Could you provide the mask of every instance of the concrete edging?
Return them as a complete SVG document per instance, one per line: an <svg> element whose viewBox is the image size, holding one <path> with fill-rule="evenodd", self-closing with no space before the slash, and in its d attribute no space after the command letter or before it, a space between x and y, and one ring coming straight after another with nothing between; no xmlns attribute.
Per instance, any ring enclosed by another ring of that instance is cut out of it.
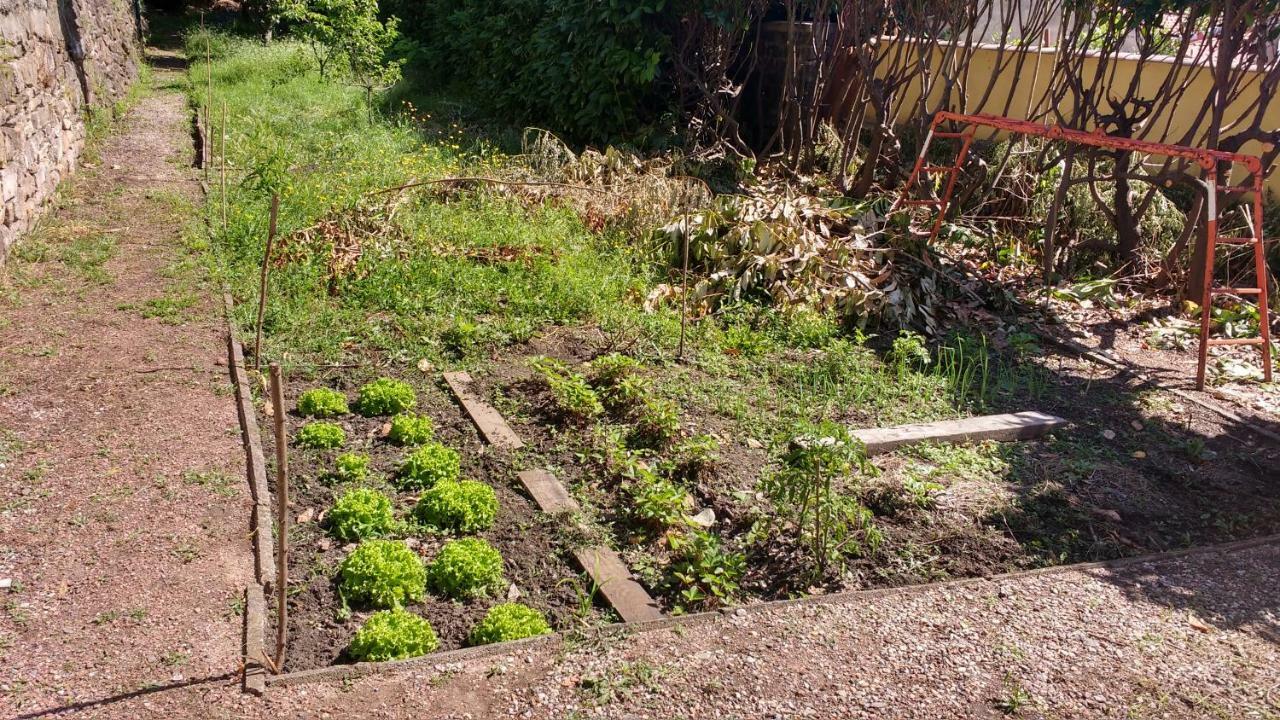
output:
<svg viewBox="0 0 1280 720"><path fill-rule="evenodd" d="M266 659L264 641L266 624L265 587L270 580L274 562L274 546L271 526L270 493L267 481L265 461L258 424L244 365L243 349L236 333L233 319L234 301L229 291L224 289L223 295L228 347L228 365L235 392L237 412L246 460L246 478L251 494L250 530L254 561L254 581L245 590L243 650L243 689L260 696L266 689Z"/></svg>

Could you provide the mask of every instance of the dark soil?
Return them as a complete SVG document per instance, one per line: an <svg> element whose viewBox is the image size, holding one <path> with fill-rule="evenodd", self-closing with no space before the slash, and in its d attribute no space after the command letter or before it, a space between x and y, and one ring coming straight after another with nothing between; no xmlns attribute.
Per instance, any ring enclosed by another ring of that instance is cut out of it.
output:
<svg viewBox="0 0 1280 720"><path fill-rule="evenodd" d="M988 475L960 471L935 478L945 488L932 508L873 508L884 541L876 552L853 560L844 575L813 586L799 574L797 550L779 537L745 547L749 568L742 584L746 600L772 600L808 593L891 586L994 574L1028 568L1122 557L1280 532L1280 450L1214 413L1079 359L1045 350L1021 362L1037 378L1033 394L1020 387L997 393L985 413L1043 410L1070 420L1069 428L1043 440L992 446L1004 469ZM529 356L547 355L575 365L600 354L584 336L562 332L538 339L501 361L481 381L482 391L502 410L519 435L596 514L631 567L668 610L676 601L660 583L666 544L630 526L618 485L580 455L589 443L590 430L562 422L548 393L526 362ZM731 420L714 415L692 416L686 408L682 420L687 431L713 434L720 442L719 459L712 470L687 486L695 498L695 511L710 507L716 514L715 532L732 543L743 539L765 506L751 495L771 459L767 449L749 446ZM920 460L903 451L874 458L882 473L872 486L900 482L904 467ZM862 412L852 407L842 420L856 427ZM665 370L651 366L646 372L658 379Z"/></svg>
<svg viewBox="0 0 1280 720"><path fill-rule="evenodd" d="M516 473L525 467L497 453L480 439L473 425L445 388L420 375L403 379L414 385L419 395L415 412L432 417L438 441L460 452L463 477L488 482L496 491L500 509L494 527L477 534L502 552L510 588L496 596L459 602L431 596L406 608L429 620L440 639L440 650L462 648L471 629L491 607L512 597L543 612L554 629L564 630L591 618L579 618L579 599L584 591L574 567L569 564L566 545L557 537L555 525L518 491ZM294 671L350 661L343 655L350 640L373 610L353 606L350 617L341 620L336 578L338 566L355 545L333 541L324 525L324 514L349 486L327 480L334 458L342 452L361 452L371 456L374 477L367 481L392 497L398 518L410 513L420 493L398 491L389 481L411 448L398 447L381 437L389 417L365 418L353 413L333 420L346 430L347 442L340 450L326 451L290 447L290 494L293 513L290 559L289 652L286 670ZM377 376L352 373L334 373L313 379L288 381L286 427L290 437L307 421L293 412L298 394L319 386L336 388L354 399L356 388ZM405 539L428 563L450 536L422 534ZM269 467L274 465L274 438L270 435L271 421L260 409L259 423L264 430L264 443Z"/></svg>

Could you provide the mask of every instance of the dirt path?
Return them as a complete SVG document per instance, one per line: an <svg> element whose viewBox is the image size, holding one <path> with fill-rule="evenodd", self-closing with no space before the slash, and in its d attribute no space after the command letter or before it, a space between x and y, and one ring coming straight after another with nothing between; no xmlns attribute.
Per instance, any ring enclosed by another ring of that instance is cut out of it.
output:
<svg viewBox="0 0 1280 720"><path fill-rule="evenodd" d="M152 88L64 190L62 204L22 245L8 267L0 328L0 579L11 587L0 590L0 717L23 717L60 708L84 707L95 713L138 716L156 689L191 684L192 691L234 685L240 641L239 596L250 570L247 542L247 491L225 365L219 306L181 245L182 227L200 191L192 173L189 117L175 71L156 71Z"/></svg>

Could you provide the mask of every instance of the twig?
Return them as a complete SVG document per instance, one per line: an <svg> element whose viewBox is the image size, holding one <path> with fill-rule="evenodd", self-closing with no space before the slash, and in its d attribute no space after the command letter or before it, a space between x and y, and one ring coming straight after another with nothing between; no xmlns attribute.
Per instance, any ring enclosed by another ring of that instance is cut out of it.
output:
<svg viewBox="0 0 1280 720"><path fill-rule="evenodd" d="M277 221L279 201L279 194L273 194L270 211L269 230L261 268L258 311L257 316L254 353L255 363L255 371L260 371L261 361L261 350L262 332L265 308L266 292L269 264L277 228Z"/></svg>
<svg viewBox="0 0 1280 720"><path fill-rule="evenodd" d="M275 439L277 466L276 470L278 511L277 524L278 541L276 586L277 606L277 632L274 664L277 671L283 670L285 665L287 634L287 566L289 547L288 535L289 523L288 503L289 489L287 447L284 424L283 393L283 381L279 365L273 362L270 367L272 414Z"/></svg>
<svg viewBox="0 0 1280 720"><path fill-rule="evenodd" d="M227 127L227 103L225 98L222 105L221 139L220 156L221 196L221 209L223 237L225 238L227 233L227 166L226 149Z"/></svg>
<svg viewBox="0 0 1280 720"><path fill-rule="evenodd" d="M486 177L449 177L431 180L415 181L401 185L368 192L366 195L376 195L402 191L416 187L439 184L472 182L499 185L533 186L556 187L581 190L603 194L607 194L609 188L625 187L625 185L609 185L598 188L567 183L548 181L528 181L508 180Z"/></svg>

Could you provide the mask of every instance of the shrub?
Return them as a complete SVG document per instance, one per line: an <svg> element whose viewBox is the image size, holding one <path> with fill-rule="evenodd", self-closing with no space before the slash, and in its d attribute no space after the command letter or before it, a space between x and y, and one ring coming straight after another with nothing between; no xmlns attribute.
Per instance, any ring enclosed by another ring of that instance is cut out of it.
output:
<svg viewBox="0 0 1280 720"><path fill-rule="evenodd" d="M430 443L419 448L409 455L401 466L398 474L397 483L400 487L407 489L423 489L433 487L437 482L458 480L460 472L460 459L456 451L438 443Z"/></svg>
<svg viewBox="0 0 1280 720"><path fill-rule="evenodd" d="M364 480L368 477L371 460L367 455L356 453L342 453L335 460L335 469L332 474L334 478L344 482L359 482Z"/></svg>
<svg viewBox="0 0 1280 720"><path fill-rule="evenodd" d="M368 488L357 488L348 491L337 500L328 515L330 530L335 538L345 541L358 541L387 534L393 530L395 526L391 500L381 492Z"/></svg>
<svg viewBox="0 0 1280 720"><path fill-rule="evenodd" d="M315 417L322 418L339 416L349 412L346 396L335 390L327 388L316 388L302 393L299 397L297 403L297 412L304 417Z"/></svg>
<svg viewBox="0 0 1280 720"><path fill-rule="evenodd" d="M421 559L403 542L376 539L363 541L340 565L340 592L344 602L351 601L376 607L400 607L404 602L424 599L425 570Z"/></svg>
<svg viewBox="0 0 1280 720"><path fill-rule="evenodd" d="M599 394L605 404L611 411L624 413L641 406L652 392L652 386L647 378L639 376L630 376L622 379L615 385L601 389Z"/></svg>
<svg viewBox="0 0 1280 720"><path fill-rule="evenodd" d="M670 464L672 472L679 477L692 480L698 478L704 470L713 464L718 459L719 443L714 437L706 434L698 434L683 440L674 447L672 452L674 457Z"/></svg>
<svg viewBox="0 0 1280 720"><path fill-rule="evenodd" d="M730 603L738 591L740 579L745 571L745 557L742 553L725 552L717 536L704 531L698 530L681 537L672 537L671 546L679 558L671 565L670 583L678 591L681 601L680 610L695 608L712 608Z"/></svg>
<svg viewBox="0 0 1280 720"><path fill-rule="evenodd" d="M434 423L429 417L406 414L395 415L391 422L388 438L392 443L403 446L410 446L421 445L432 440L434 433Z"/></svg>
<svg viewBox="0 0 1280 720"><path fill-rule="evenodd" d="M377 612L370 616L353 638L348 653L356 661L383 661L404 659L424 655L435 651L439 645L437 635L427 620L405 610L397 608Z"/></svg>
<svg viewBox="0 0 1280 720"><path fill-rule="evenodd" d="M602 414L604 409L598 396L582 375L571 372L560 362L550 358L541 357L533 360L531 364L544 378L559 409L567 415L582 421L588 420Z"/></svg>
<svg viewBox="0 0 1280 720"><path fill-rule="evenodd" d="M462 598L483 596L503 585L504 564L499 552L482 538L464 538L446 543L435 559L426 569L427 581L434 591L447 597Z"/></svg>
<svg viewBox="0 0 1280 720"><path fill-rule="evenodd" d="M518 603L502 603L491 608L486 615L471 631L468 641L473 646L516 640L550 633L551 629L542 613L534 609Z"/></svg>
<svg viewBox="0 0 1280 720"><path fill-rule="evenodd" d="M482 482L463 480L438 482L424 493L415 507L415 515L422 524L433 528L463 533L475 532L489 528L495 520L498 504L493 488Z"/></svg>
<svg viewBox="0 0 1280 720"><path fill-rule="evenodd" d="M918 334L903 329L894 341L890 353L890 357L898 375L904 374L907 370L916 369L930 364L931 358L923 337Z"/></svg>
<svg viewBox="0 0 1280 720"><path fill-rule="evenodd" d="M339 425L327 422L311 422L300 428L296 435L296 443L302 447L316 449L330 449L340 447L345 441L345 433Z"/></svg>
<svg viewBox="0 0 1280 720"><path fill-rule="evenodd" d="M383 377L363 386L359 389L356 405L358 411L365 416L393 415L407 411L416 405L416 397L413 388L405 382Z"/></svg>

